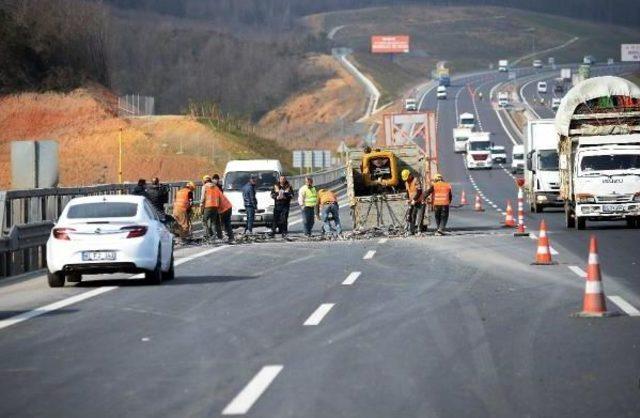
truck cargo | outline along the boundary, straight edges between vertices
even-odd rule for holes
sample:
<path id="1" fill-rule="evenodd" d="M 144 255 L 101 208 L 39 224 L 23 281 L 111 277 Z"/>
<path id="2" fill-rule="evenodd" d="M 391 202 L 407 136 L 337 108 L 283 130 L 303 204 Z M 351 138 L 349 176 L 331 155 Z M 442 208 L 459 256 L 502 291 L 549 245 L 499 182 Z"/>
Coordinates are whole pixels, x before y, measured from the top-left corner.
<path id="1" fill-rule="evenodd" d="M 529 121 L 526 128 L 525 153 L 526 162 L 524 167 L 525 191 L 532 212 L 541 213 L 545 207 L 562 206 L 562 201 L 560 197 L 560 187 L 558 161 L 558 137 L 556 132 L 554 119 L 540 119 Z"/>
<path id="2" fill-rule="evenodd" d="M 584 229 L 588 221 L 625 220 L 629 227 L 640 227 L 640 87 L 623 78 L 607 76 L 588 79 L 573 87 L 564 98 L 556 114 L 555 125 L 559 141 L 560 195 L 564 200 L 566 227 Z"/>

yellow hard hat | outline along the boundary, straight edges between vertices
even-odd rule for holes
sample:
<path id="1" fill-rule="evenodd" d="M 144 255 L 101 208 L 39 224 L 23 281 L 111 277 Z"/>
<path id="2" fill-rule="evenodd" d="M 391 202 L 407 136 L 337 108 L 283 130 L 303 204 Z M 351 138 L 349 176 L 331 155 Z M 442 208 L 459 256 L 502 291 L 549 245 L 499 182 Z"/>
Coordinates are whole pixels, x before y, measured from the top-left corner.
<path id="1" fill-rule="evenodd" d="M 403 181 L 407 181 L 411 173 L 410 172 L 408 169 L 403 169 L 401 173 L 401 177 Z"/>
<path id="2" fill-rule="evenodd" d="M 195 183 L 193 181 L 189 181 L 186 186 L 186 187 L 192 189 L 193 191 L 196 187 Z"/>
<path id="3" fill-rule="evenodd" d="M 204 175 L 202 178 L 203 182 L 208 180 L 212 180 L 212 177 L 209 175 Z"/>
<path id="4" fill-rule="evenodd" d="M 436 174 L 435 174 L 434 178 L 436 181 L 441 180 L 443 180 L 443 178 L 442 174 L 438 173 Z"/>

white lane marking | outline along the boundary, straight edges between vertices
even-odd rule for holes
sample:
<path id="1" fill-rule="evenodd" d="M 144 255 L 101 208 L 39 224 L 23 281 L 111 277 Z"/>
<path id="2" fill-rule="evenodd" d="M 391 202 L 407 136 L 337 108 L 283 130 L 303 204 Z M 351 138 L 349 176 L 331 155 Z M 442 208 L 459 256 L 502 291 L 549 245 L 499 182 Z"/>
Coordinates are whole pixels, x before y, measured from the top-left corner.
<path id="1" fill-rule="evenodd" d="M 222 412 L 222 415 L 243 415 L 247 413 L 253 405 L 266 390 L 273 381 L 283 369 L 283 365 L 268 365 L 263 367 L 243 389 L 236 396 L 227 406 Z"/>
<path id="2" fill-rule="evenodd" d="M 584 270 L 577 266 L 568 266 L 569 269 L 577 275 L 582 278 L 586 278 L 587 274 Z"/>
<path id="3" fill-rule="evenodd" d="M 336 304 L 330 303 L 324 303 L 319 306 L 307 319 L 303 324 L 305 326 L 315 326 L 319 324 L 328 313 L 334 306 Z"/>
<path id="4" fill-rule="evenodd" d="M 378 244 L 386 244 L 384 243 L 388 242 L 388 238 L 381 238 L 378 242 Z"/>
<path id="5" fill-rule="evenodd" d="M 346 279 L 342 282 L 342 285 L 353 285 L 354 282 L 358 279 L 361 274 L 361 272 L 357 271 L 349 274 Z"/>
<path id="6" fill-rule="evenodd" d="M 619 296 L 614 295 L 607 297 L 614 303 L 623 311 L 628 315 L 636 317 L 636 316 L 640 316 L 640 311 L 633 306 L 628 302 Z"/>
<path id="7" fill-rule="evenodd" d="M 372 259 L 374 256 L 376 252 L 375 250 L 369 250 L 363 257 L 364 260 Z"/>
<path id="8" fill-rule="evenodd" d="M 69 306 L 119 288 L 119 286 L 105 286 L 75 295 L 70 297 L 23 313 L 15 316 L 10 317 L 0 321 L 0 330 L 25 321 Z M 229 247 L 226 245 L 203 251 L 190 256 L 179 259 L 174 262 L 175 267 L 185 263 L 206 255 L 217 252 Z M 145 274 L 138 274 L 128 277 L 131 279 L 143 278 Z"/>

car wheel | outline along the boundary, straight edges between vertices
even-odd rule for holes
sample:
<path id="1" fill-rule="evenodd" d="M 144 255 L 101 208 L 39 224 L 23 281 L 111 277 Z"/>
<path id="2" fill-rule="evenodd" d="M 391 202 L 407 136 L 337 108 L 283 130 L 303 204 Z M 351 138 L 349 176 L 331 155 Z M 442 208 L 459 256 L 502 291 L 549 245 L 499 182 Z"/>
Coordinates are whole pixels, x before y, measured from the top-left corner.
<path id="1" fill-rule="evenodd" d="M 586 218 L 584 217 L 576 217 L 575 221 L 576 227 L 576 229 L 580 230 L 584 230 L 586 227 Z"/>
<path id="2" fill-rule="evenodd" d="M 66 278 L 67 281 L 71 283 L 77 283 L 81 282 L 82 278 L 82 275 L 78 273 L 70 273 Z"/>
<path id="3" fill-rule="evenodd" d="M 158 256 L 155 268 L 153 270 L 145 272 L 145 280 L 150 284 L 156 285 L 161 284 L 163 277 L 161 266 L 161 262 L 160 251 L 158 251 Z"/>
<path id="4" fill-rule="evenodd" d="M 163 280 L 169 281 L 175 279 L 174 257 L 172 252 L 169 269 L 166 273 L 163 273 Z"/>
<path id="5" fill-rule="evenodd" d="M 48 272 L 47 275 L 48 283 L 50 287 L 55 288 L 59 287 L 63 287 L 65 282 L 65 276 L 62 272 L 58 272 L 52 273 Z"/>

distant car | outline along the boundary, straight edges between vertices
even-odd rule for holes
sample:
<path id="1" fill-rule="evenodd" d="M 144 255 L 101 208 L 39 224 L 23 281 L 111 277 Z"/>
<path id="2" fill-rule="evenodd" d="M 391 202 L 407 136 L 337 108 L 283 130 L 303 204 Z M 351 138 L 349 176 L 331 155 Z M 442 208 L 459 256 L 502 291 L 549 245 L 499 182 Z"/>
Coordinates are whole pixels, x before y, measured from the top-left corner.
<path id="1" fill-rule="evenodd" d="M 554 93 L 564 93 L 564 88 L 563 84 L 556 83 L 554 86 Z"/>
<path id="2" fill-rule="evenodd" d="M 407 98 L 409 99 L 405 99 L 405 111 L 417 111 L 418 109 L 418 105 L 416 100 L 412 98 Z"/>
<path id="3" fill-rule="evenodd" d="M 493 145 L 491 148 L 491 156 L 493 161 L 497 163 L 506 163 L 507 159 L 506 151 L 504 146 L 498 145 Z"/>
<path id="4" fill-rule="evenodd" d="M 588 55 L 583 57 L 583 64 L 590 65 L 594 65 L 596 62 L 596 60 L 594 56 L 592 55 Z"/>
<path id="5" fill-rule="evenodd" d="M 509 105 L 509 96 L 508 92 L 499 92 L 498 95 L 498 105 L 501 107 L 508 107 Z"/>
<path id="6" fill-rule="evenodd" d="M 553 110 L 557 110 L 559 108 L 561 101 L 561 99 L 559 98 L 553 98 L 552 101 L 552 108 Z"/>
<path id="7" fill-rule="evenodd" d="M 537 89 L 538 93 L 546 94 L 547 92 L 547 83 L 543 81 L 541 81 L 537 83 Z"/>
<path id="8" fill-rule="evenodd" d="M 437 99 L 447 99 L 447 90 L 446 86 L 442 85 L 439 85 L 437 89 Z"/>
<path id="9" fill-rule="evenodd" d="M 105 195 L 84 197 L 72 199 L 66 206 L 51 233 L 46 245 L 48 281 L 50 287 L 62 287 L 66 281 L 73 282 L 80 282 L 83 274 L 124 273 L 144 273 L 147 281 L 155 285 L 174 278 L 173 236 L 160 219 L 157 212 L 145 197 L 128 195 Z"/>
<path id="10" fill-rule="evenodd" d="M 521 173 L 524 171 L 524 145 L 514 145 L 512 151 L 511 170 L 512 174 Z"/>
<path id="11" fill-rule="evenodd" d="M 542 61 L 538 59 L 535 60 L 534 59 L 532 64 L 534 68 L 542 68 L 543 66 Z"/>

